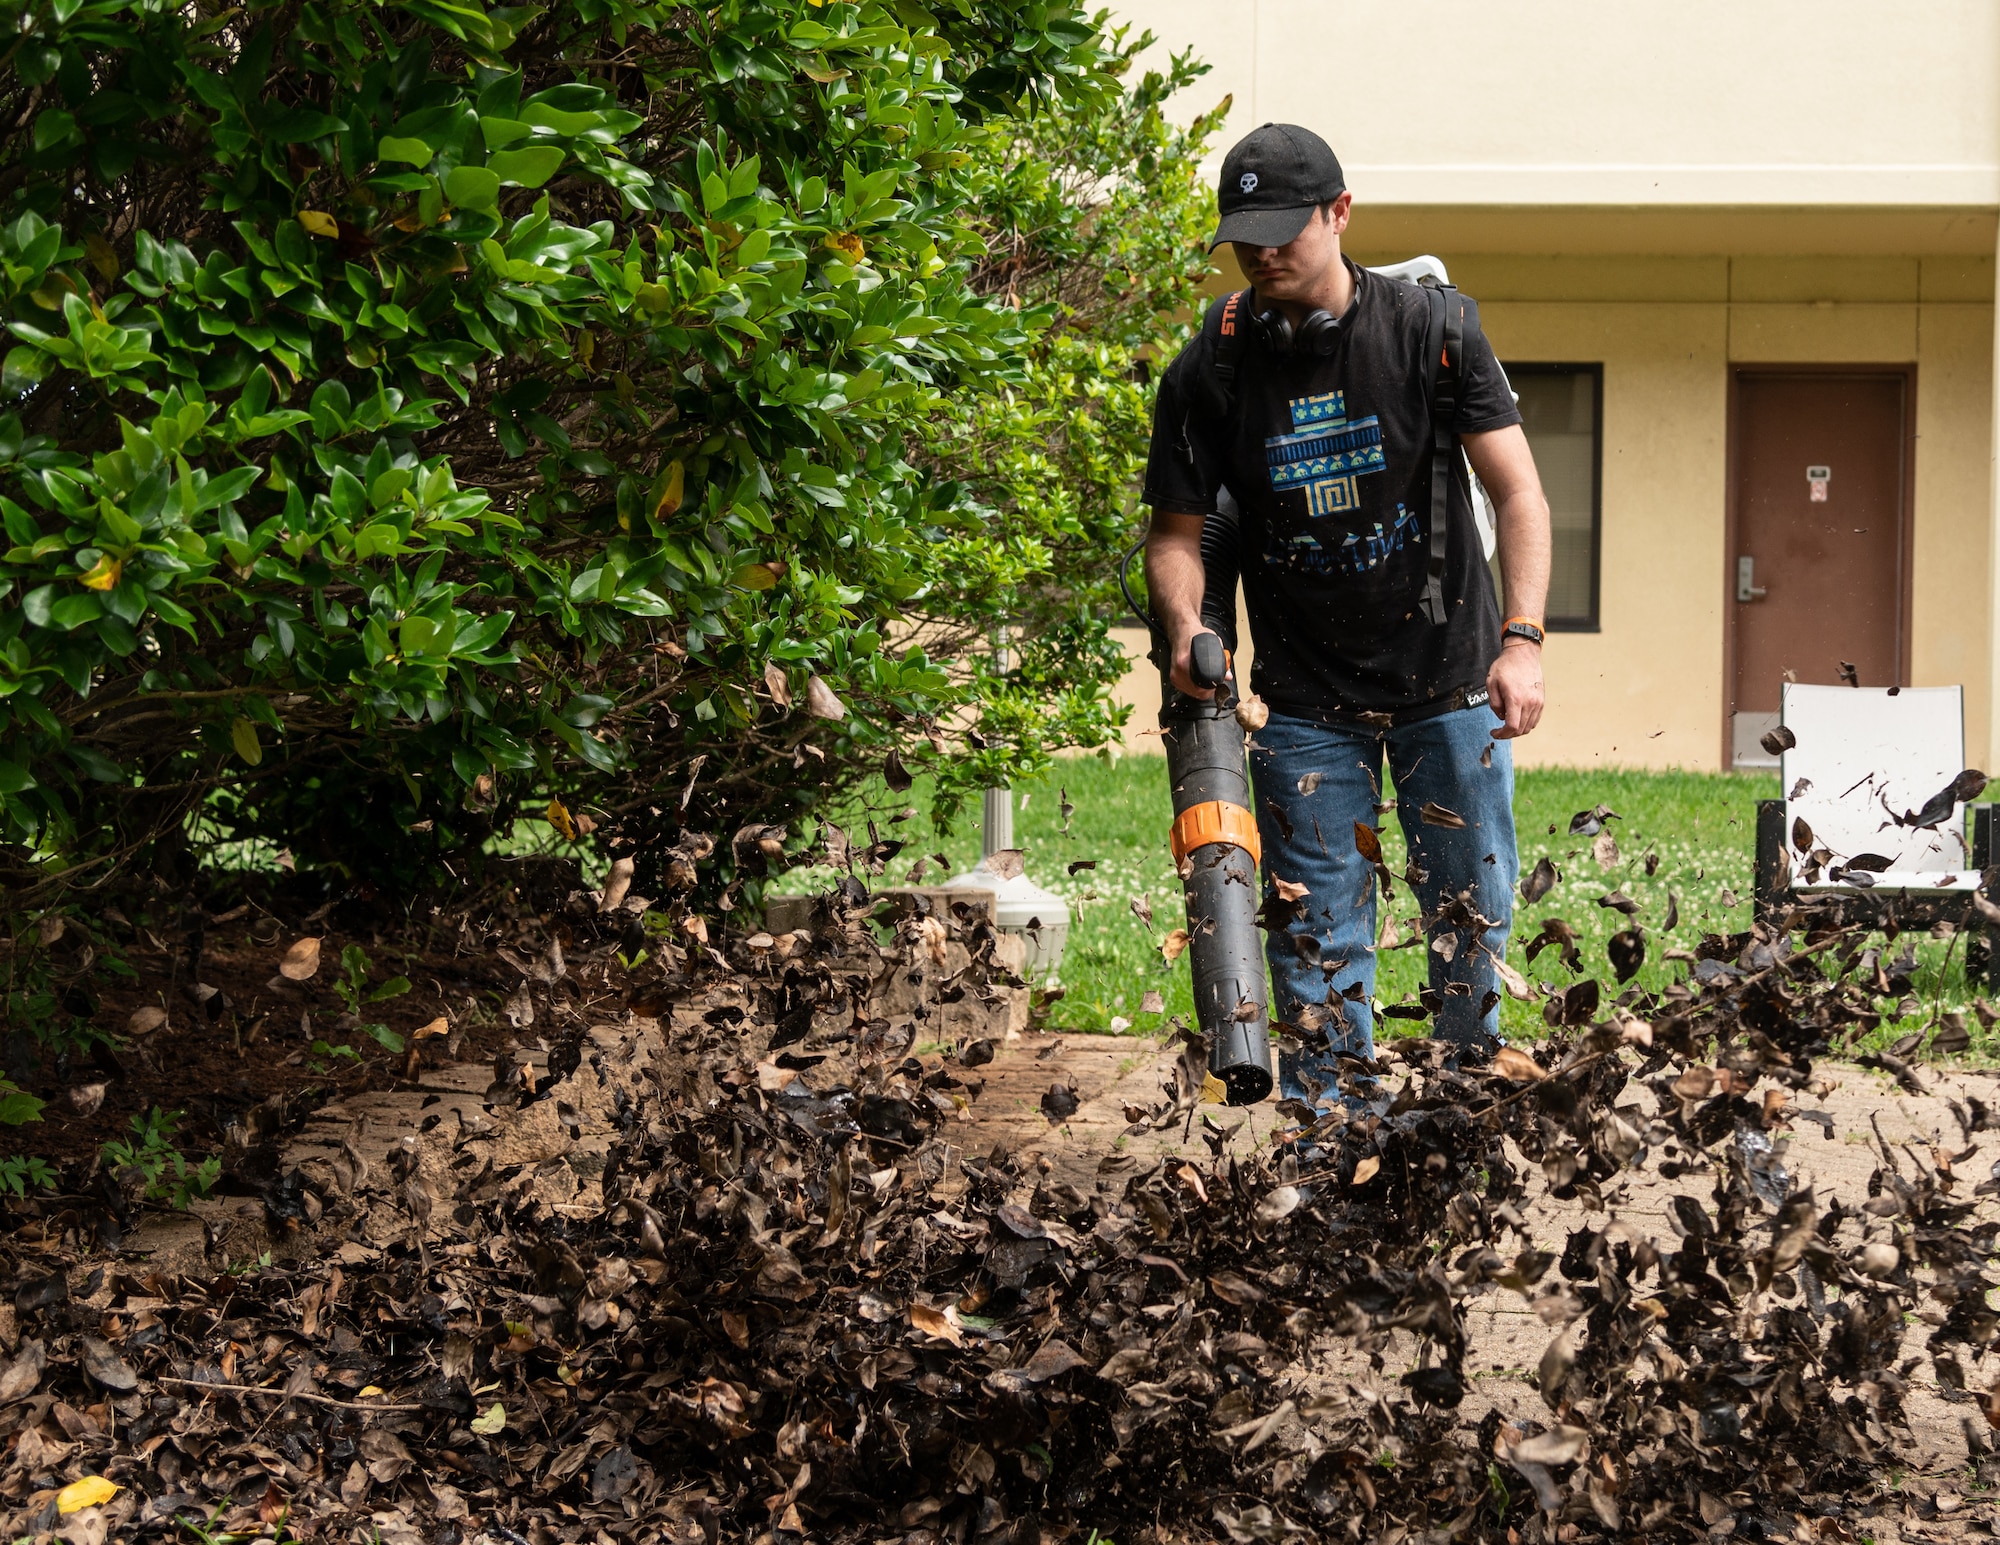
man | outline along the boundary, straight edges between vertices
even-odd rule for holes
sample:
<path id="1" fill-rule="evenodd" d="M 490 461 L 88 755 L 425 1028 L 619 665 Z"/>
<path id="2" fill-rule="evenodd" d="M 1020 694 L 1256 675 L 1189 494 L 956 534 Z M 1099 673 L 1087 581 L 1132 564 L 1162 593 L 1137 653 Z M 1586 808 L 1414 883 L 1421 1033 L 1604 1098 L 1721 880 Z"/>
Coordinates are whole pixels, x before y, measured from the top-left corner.
<path id="1" fill-rule="evenodd" d="M 1435 1033 L 1477 1060 L 1498 1041 L 1495 960 L 1504 957 L 1518 867 L 1512 812 L 1511 739 L 1534 730 L 1544 704 L 1540 626 L 1551 560 L 1548 510 L 1507 381 L 1482 335 L 1465 335 L 1451 430 L 1493 501 L 1507 615 L 1503 620 L 1484 559 L 1462 458 L 1452 451 L 1440 566 L 1434 572 L 1432 376 L 1427 367 L 1436 298 L 1421 288 L 1358 269 L 1340 251 L 1352 206 L 1336 156 L 1313 132 L 1268 123 L 1235 145 L 1223 163 L 1214 247 L 1229 241 L 1252 288 L 1229 313 L 1222 301 L 1162 378 L 1143 500 L 1153 508 L 1145 565 L 1153 607 L 1172 640 L 1174 685 L 1201 697 L 1189 674 L 1190 640 L 1204 630 L 1201 536 L 1225 489 L 1240 510 L 1239 555 L 1256 662 L 1252 688 L 1271 709 L 1251 748 L 1266 878 L 1306 886 L 1288 927 L 1269 934 L 1275 1017 L 1328 1032 L 1330 1050 L 1283 1061 L 1283 1093 L 1315 1101 L 1335 1082 L 1333 1052 L 1373 1056 L 1377 878 L 1357 847 L 1356 825 L 1378 825 L 1385 751 L 1424 918 Z M 1217 383 L 1223 325 L 1245 330 Z"/>

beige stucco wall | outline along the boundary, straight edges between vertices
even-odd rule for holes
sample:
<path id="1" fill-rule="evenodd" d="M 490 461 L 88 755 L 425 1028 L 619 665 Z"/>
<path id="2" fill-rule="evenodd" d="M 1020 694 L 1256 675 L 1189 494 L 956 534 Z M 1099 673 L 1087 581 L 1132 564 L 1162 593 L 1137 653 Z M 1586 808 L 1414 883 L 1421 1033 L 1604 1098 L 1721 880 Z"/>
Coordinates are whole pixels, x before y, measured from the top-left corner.
<path id="1" fill-rule="evenodd" d="M 1235 106 L 1211 148 L 1211 168 L 1234 138 L 1264 120 L 1307 124 L 1335 145 L 1357 202 L 1348 248 L 1368 262 L 1434 251 L 1475 296 L 1503 359 L 1602 361 L 1605 375 L 1601 632 L 1551 638 L 1549 719 L 1520 750 L 1523 762 L 1719 765 L 1723 754 L 1727 401 L 1732 362 L 1915 362 L 1918 422 L 1911 592 L 1913 681 L 1966 686 L 1968 758 L 1998 760 L 2000 544 L 1992 536 L 2000 503 L 1993 378 L 1996 208 L 2000 208 L 2000 4 L 1992 0 L 1909 0 L 1887 12 L 1873 0 L 1690 0 L 1668 8 L 1553 0 L 1438 0 L 1419 11 L 1361 0 L 1117 0 L 1116 14 L 1158 35 L 1158 53 L 1191 47 L 1213 70 L 1175 106 L 1183 119 L 1231 93 Z M 1152 726 L 1158 689 L 1143 664 L 1126 685 L 1136 732 Z"/>
<path id="2" fill-rule="evenodd" d="M 1516 748 L 1522 764 L 1718 767 L 1723 757 L 1727 404 L 1731 363 L 1915 363 L 1918 423 L 1912 569 L 1912 684 L 1966 686 L 1968 757 L 1989 766 L 1988 604 L 1993 261 L 1990 257 L 1536 256 L 1456 252 L 1421 243 L 1446 259 L 1455 280 L 1480 299 L 1485 327 L 1503 361 L 1602 362 L 1604 391 L 1600 632 L 1552 635 L 1546 653 L 1550 698 L 1543 729 Z M 1156 750 L 1157 681 L 1141 660 L 1122 692 L 1135 705 L 1130 748 Z M 1355 252 L 1363 262 L 1409 255 L 1409 249 Z M 1544 227 L 1559 237 L 1565 216 L 1549 211 Z"/>
<path id="3" fill-rule="evenodd" d="M 1335 145 L 1360 199 L 1401 204 L 1991 205 L 2000 201 L 2000 13 L 1993 0 L 1908 0 L 1888 9 L 1871 0 L 1684 0 L 1672 6 L 1604 4 L 1599 0 L 1432 0 L 1421 8 L 1364 0 L 1118 0 L 1116 14 L 1158 34 L 1163 49 L 1192 47 L 1214 68 L 1183 109 L 1189 114 L 1232 92 L 1234 134 L 1269 119 L 1309 125 Z"/>

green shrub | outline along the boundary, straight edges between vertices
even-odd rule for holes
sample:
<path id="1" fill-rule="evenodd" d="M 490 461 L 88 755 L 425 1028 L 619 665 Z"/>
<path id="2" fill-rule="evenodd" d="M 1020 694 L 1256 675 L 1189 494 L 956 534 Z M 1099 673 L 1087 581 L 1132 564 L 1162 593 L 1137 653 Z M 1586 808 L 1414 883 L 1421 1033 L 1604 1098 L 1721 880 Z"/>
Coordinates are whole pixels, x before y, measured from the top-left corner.
<path id="1" fill-rule="evenodd" d="M 1043 114 L 988 126 L 996 171 L 982 224 L 988 258 L 972 276 L 975 288 L 1046 322 L 1032 340 L 1020 381 L 948 398 L 939 412 L 934 463 L 990 505 L 989 522 L 956 543 L 940 582 L 919 608 L 943 658 L 975 658 L 976 630 L 1007 626 L 1016 643 L 1010 670 L 977 679 L 980 746 L 939 765 L 933 797 L 950 812 L 973 790 L 1046 772 L 1053 749 L 1102 743 L 1105 695 L 1127 670 L 1127 657 L 1106 631 L 1125 611 L 1116 588 L 1115 564 L 1138 529 L 1135 501 L 1150 440 L 1153 368 L 1171 358 L 1198 312 L 1199 287 L 1210 271 L 1204 243 L 1214 220 L 1213 197 L 1199 168 L 1203 149 L 1230 106 L 1228 99 L 1181 129 L 1167 122 L 1163 105 L 1207 71 L 1186 54 L 1086 112 Z M 1108 39 L 1120 74 L 1150 40 L 1119 32 Z"/>
<path id="2" fill-rule="evenodd" d="M 957 791 L 1111 733 L 1099 574 L 1125 521 L 1145 393 L 1130 369 L 1187 298 L 1198 142 L 1164 125 L 1158 100 L 1194 68 L 1120 92 L 1127 54 L 1071 5 L 1040 0 L 736 0 L 701 8 L 626 0 L 485 8 L 475 0 L 257 0 L 219 13 L 140 0 L 35 0 L 0 57 L 0 106 L 20 129 L 0 144 L 0 310 L 10 334 L 0 385 L 0 835 L 14 886 L 97 881 L 140 853 L 171 877 L 191 822 L 354 872 L 407 878 L 556 798 L 591 809 L 651 865 L 676 819 L 786 818 L 890 752 Z M 967 647 L 1005 616 L 1025 628 L 1020 666 L 1001 680 Z M 1171 219 L 1144 235 L 1145 177 L 1160 180 Z"/>

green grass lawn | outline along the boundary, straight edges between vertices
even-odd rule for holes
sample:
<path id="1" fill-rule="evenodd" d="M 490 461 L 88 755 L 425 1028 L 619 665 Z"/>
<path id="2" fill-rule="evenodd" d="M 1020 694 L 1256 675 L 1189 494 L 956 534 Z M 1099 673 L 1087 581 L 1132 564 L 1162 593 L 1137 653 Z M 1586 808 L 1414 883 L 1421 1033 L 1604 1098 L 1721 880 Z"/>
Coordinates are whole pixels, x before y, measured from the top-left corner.
<path id="1" fill-rule="evenodd" d="M 1541 769 L 1517 774 L 1516 818 L 1523 875 L 1546 855 L 1563 878 L 1537 905 L 1518 907 L 1508 960 L 1531 979 L 1560 987 L 1570 980 L 1551 949 L 1528 964 L 1522 950 L 1548 917 L 1565 917 L 1578 936 L 1586 971 L 1612 987 L 1605 942 L 1627 922 L 1619 912 L 1598 906 L 1598 897 L 1617 889 L 1641 905 L 1635 921 L 1647 934 L 1647 959 L 1637 980 L 1655 991 L 1685 972 L 1686 965 L 1664 959 L 1668 948 L 1691 949 L 1704 933 L 1747 930 L 1751 920 L 1755 801 L 1779 794 L 1776 775 Z M 1166 964 L 1159 951 L 1161 935 L 1183 922 L 1180 889 L 1165 842 L 1170 815 L 1164 757 L 1128 756 L 1112 762 L 1092 757 L 1063 761 L 1047 779 L 1017 789 L 1016 837 L 1033 880 L 1071 902 L 1074 922 L 1047 1023 L 1061 1029 L 1151 1031 L 1172 1014 L 1192 1011 L 1187 960 Z M 1925 938 L 1917 982 L 1925 1013 L 1878 1029 L 1866 1044 L 1885 1044 L 1926 1022 L 1933 1004 L 1965 1011 L 1978 987 L 1965 984 L 1960 950 Z M 1378 967 L 1377 995 L 1385 1003 L 1412 1000 L 1426 975 L 1422 947 L 1384 951 Z M 1572 814 L 1603 804 L 1620 816 L 1606 824 L 1618 847 L 1617 863 L 1608 871 L 1593 860 L 1590 840 L 1567 835 Z M 977 808 L 964 829 L 938 843 L 912 836 L 911 850 L 943 851 L 960 870 L 978 858 Z M 1501 1013 L 1509 1037 L 1536 1038 L 1545 1032 L 1538 1005 L 1506 1000 Z M 1406 855 L 1394 815 L 1384 817 L 1383 852 L 1389 867 L 1400 875 Z M 1406 939 L 1415 907 L 1399 882 L 1394 910 Z M 1162 993 L 1166 1014 L 1144 1014 L 1138 1007 L 1149 988 Z M 1417 1033 L 1419 1022 L 1386 1020 L 1387 1034 Z M 791 876 L 786 889 L 811 887 L 814 871 Z M 1678 899 L 1678 926 L 1665 930 L 1670 895 Z M 1065 835 L 1059 807 L 1065 792 L 1074 812 Z M 1132 908 L 1143 897 L 1154 918 L 1150 928 Z M 1094 858 L 1097 867 L 1069 876 L 1068 864 Z M 1974 1020 L 1975 1052 L 1989 1049 Z M 900 879 L 901 863 L 879 885 Z"/>

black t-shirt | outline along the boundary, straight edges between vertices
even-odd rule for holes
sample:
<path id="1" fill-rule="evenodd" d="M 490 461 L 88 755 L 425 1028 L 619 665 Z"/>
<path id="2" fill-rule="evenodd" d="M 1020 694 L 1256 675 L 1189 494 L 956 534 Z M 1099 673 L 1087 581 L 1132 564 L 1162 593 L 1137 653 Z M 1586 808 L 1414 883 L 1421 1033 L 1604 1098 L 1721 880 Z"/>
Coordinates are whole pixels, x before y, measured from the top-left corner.
<path id="1" fill-rule="evenodd" d="M 1499 645 L 1499 611 L 1475 522 L 1463 457 L 1453 456 L 1444 593 L 1447 621 L 1435 626 L 1421 609 L 1429 546 L 1432 437 L 1424 364 L 1432 301 L 1422 289 L 1350 266 L 1358 288 L 1332 357 L 1274 357 L 1249 334 L 1237 365 L 1234 411 L 1222 422 L 1224 396 L 1213 375 L 1214 326 L 1209 326 L 1177 356 L 1160 382 L 1143 502 L 1172 511 L 1214 513 L 1218 488 L 1226 486 L 1240 507 L 1241 570 L 1255 654 L 1252 688 L 1276 711 L 1312 718 L 1409 709 L 1482 684 Z M 1522 422 L 1505 377 L 1482 334 L 1466 339 L 1454 429 L 1473 434 Z"/>

